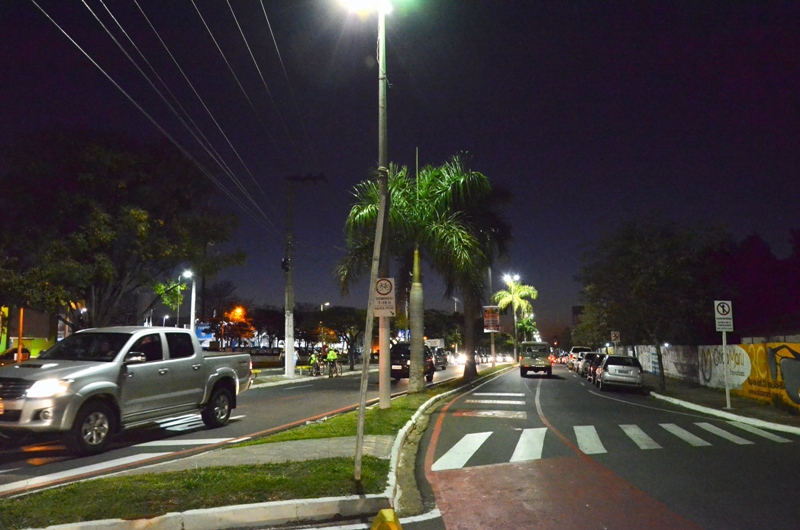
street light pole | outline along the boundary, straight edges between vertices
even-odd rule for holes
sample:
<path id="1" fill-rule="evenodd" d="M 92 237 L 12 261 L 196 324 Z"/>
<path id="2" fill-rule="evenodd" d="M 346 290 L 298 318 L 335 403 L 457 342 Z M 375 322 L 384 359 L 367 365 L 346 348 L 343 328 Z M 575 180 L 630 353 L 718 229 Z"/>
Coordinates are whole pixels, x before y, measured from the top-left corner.
<path id="1" fill-rule="evenodd" d="M 520 275 L 514 274 L 516 275 L 504 275 L 504 279 L 510 290 L 513 314 L 514 334 L 514 359 L 518 361 L 518 343 L 517 320 L 518 302 L 517 304 L 515 289 L 517 283 L 520 279 Z"/>
<path id="2" fill-rule="evenodd" d="M 183 276 L 192 280 L 191 300 L 190 305 L 190 329 L 193 333 L 195 330 L 196 308 L 196 284 L 194 276 L 192 271 L 188 270 L 183 272 Z"/>

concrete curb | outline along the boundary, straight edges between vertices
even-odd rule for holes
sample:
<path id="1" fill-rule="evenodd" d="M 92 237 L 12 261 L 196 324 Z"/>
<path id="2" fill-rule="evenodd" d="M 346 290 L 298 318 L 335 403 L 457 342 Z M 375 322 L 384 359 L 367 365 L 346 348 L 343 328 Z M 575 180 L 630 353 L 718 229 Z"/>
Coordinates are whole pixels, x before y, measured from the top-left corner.
<path id="1" fill-rule="evenodd" d="M 429 407 L 454 393 L 471 389 L 469 385 L 433 397 L 424 403 L 397 434 L 390 455 L 390 467 L 387 479 L 387 487 L 382 494 L 280 501 L 192 510 L 167 514 L 149 519 L 126 520 L 113 519 L 54 525 L 41 529 L 25 529 L 30 530 L 224 530 L 232 528 L 261 527 L 298 523 L 327 521 L 340 517 L 353 517 L 377 514 L 381 509 L 394 507 L 397 502 L 397 468 L 401 449 L 410 431 Z M 491 375 L 497 377 L 506 371 Z"/>
<path id="2" fill-rule="evenodd" d="M 719 417 L 721 418 L 771 430 L 793 434 L 800 435 L 800 428 L 793 426 L 785 425 L 739 415 L 732 413 L 700 405 L 674 398 L 662 395 L 651 391 L 650 395 L 658 399 L 692 410 Z"/>

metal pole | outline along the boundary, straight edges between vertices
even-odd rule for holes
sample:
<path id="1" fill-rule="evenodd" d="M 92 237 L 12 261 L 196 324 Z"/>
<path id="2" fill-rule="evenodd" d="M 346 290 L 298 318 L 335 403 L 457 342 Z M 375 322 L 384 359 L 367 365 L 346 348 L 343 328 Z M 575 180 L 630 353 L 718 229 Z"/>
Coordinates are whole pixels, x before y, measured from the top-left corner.
<path id="1" fill-rule="evenodd" d="M 292 201 L 292 181 L 287 179 L 286 190 L 287 198 L 285 256 L 283 266 L 285 273 L 285 334 L 284 347 L 285 357 L 284 361 L 285 369 L 285 377 L 292 379 L 295 377 L 294 355 L 294 303 L 293 264 L 292 260 L 293 256 Z"/>
<path id="2" fill-rule="evenodd" d="M 726 409 L 731 409 L 730 390 L 728 372 L 727 340 L 727 332 L 723 331 L 722 334 L 723 360 L 725 388 L 726 398 Z"/>
<path id="3" fill-rule="evenodd" d="M 492 368 L 494 368 L 496 364 L 495 338 L 495 333 L 492 331 L 490 334 L 490 350 L 492 361 Z M 488 269 L 489 293 L 489 298 L 491 302 L 493 288 L 492 287 L 492 277 L 491 266 Z"/>
<path id="4" fill-rule="evenodd" d="M 192 281 L 191 301 L 190 312 L 190 328 L 193 333 L 195 332 L 196 308 L 196 282 L 193 276 Z"/>
<path id="5" fill-rule="evenodd" d="M 387 92 L 385 32 L 385 12 L 379 8 L 378 17 L 378 82 L 379 98 L 378 105 L 379 115 L 378 132 L 379 142 L 378 173 L 380 198 L 385 204 L 383 211 L 378 214 L 382 216 L 382 221 L 379 225 L 381 232 L 379 267 L 379 277 L 389 277 L 388 238 L 383 238 L 383 232 L 388 224 L 389 217 L 390 199 L 388 188 L 388 166 L 387 115 Z M 379 338 L 379 409 L 391 408 L 391 391 L 389 347 L 390 327 L 389 317 L 382 317 L 378 318 Z M 369 288 L 374 291 L 374 281 Z M 371 353 L 371 335 L 369 341 Z"/>
<path id="6" fill-rule="evenodd" d="M 375 299 L 375 288 L 379 272 L 388 277 L 388 257 L 383 236 L 389 208 L 387 148 L 386 139 L 386 100 L 385 13 L 379 8 L 378 40 L 379 68 L 379 165 L 378 169 L 379 189 L 379 206 L 369 287 L 369 293 L 362 360 L 361 385 L 357 424 L 357 433 L 354 464 L 354 480 L 360 487 L 362 461 L 365 415 L 369 368 L 369 357 L 371 352 Z M 383 409 L 391 407 L 390 371 L 388 341 L 389 329 L 388 317 L 379 317 L 379 408 Z"/>

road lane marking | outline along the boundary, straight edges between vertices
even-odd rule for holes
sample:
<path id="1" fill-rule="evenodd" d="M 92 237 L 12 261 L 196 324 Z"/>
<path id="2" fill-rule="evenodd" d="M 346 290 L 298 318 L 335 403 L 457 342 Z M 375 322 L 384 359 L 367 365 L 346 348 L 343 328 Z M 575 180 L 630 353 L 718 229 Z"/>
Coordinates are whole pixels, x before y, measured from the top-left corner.
<path id="1" fill-rule="evenodd" d="M 510 462 L 517 462 L 541 459 L 545 435 L 547 428 L 542 426 L 541 428 L 532 428 L 524 429 L 512 455 Z"/>
<path id="2" fill-rule="evenodd" d="M 484 432 L 480 433 L 472 433 L 464 435 L 459 442 L 450 449 L 431 466 L 431 471 L 437 471 L 463 468 L 466 463 L 488 438 L 493 432 Z"/>
<path id="3" fill-rule="evenodd" d="M 493 418 L 514 419 L 527 420 L 527 413 L 524 411 L 514 411 L 492 410 L 464 410 L 452 413 L 454 417 L 488 417 Z"/>
<path id="4" fill-rule="evenodd" d="M 147 442 L 135 445 L 132 447 L 146 447 L 169 446 L 198 445 L 209 445 L 228 442 L 234 438 L 213 438 L 211 439 L 202 439 L 180 440 L 163 440 Z"/>
<path id="5" fill-rule="evenodd" d="M 647 450 L 652 449 L 661 449 L 662 447 L 656 442 L 639 427 L 636 425 L 619 425 L 626 435 L 641 449 Z"/>
<path id="6" fill-rule="evenodd" d="M 729 421 L 730 424 L 747 431 L 775 442 L 782 443 L 791 443 L 792 440 L 787 439 L 772 433 L 751 425 L 735 421 Z"/>
<path id="7" fill-rule="evenodd" d="M 0 493 L 28 488 L 67 478 L 74 477 L 89 473 L 137 462 L 143 460 L 164 456 L 171 453 L 142 453 L 144 454 L 134 455 L 127 457 L 100 463 L 42 476 L 34 477 L 26 480 L 0 485 Z"/>
<path id="8" fill-rule="evenodd" d="M 707 431 L 717 435 L 739 445 L 746 445 L 755 444 L 752 441 L 742 438 L 720 428 L 716 426 L 706 422 L 699 422 L 694 424 Z"/>
<path id="9" fill-rule="evenodd" d="M 573 427 L 580 450 L 585 454 L 596 454 L 607 453 L 607 452 L 600 439 L 594 426 L 575 426 Z"/>
<path id="10" fill-rule="evenodd" d="M 469 400 L 465 400 L 465 403 L 472 404 L 494 404 L 515 405 L 525 405 L 526 403 L 525 401 L 509 400 L 471 400 L 467 399 Z"/>
<path id="11" fill-rule="evenodd" d="M 691 445 L 696 447 L 707 446 L 711 446 L 712 444 L 672 423 L 667 423 L 665 424 L 660 424 L 664 429 Z"/>
<path id="12" fill-rule="evenodd" d="M 508 397 L 524 397 L 526 393 L 513 393 L 491 392 L 476 392 L 471 395 L 478 396 L 487 396 Z"/>

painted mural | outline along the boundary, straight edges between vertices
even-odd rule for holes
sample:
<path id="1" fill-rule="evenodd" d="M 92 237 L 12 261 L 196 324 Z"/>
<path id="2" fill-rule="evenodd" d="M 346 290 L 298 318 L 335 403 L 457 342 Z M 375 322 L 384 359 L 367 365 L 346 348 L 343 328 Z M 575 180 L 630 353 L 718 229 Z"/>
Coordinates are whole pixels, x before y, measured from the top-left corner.
<path id="1" fill-rule="evenodd" d="M 732 392 L 753 399 L 770 402 L 780 401 L 800 409 L 800 343 L 761 343 L 755 344 L 727 345 L 726 353 L 728 365 L 728 385 Z M 722 345 L 696 346 L 674 346 L 662 347 L 663 362 L 665 375 L 697 382 L 703 385 L 721 389 L 725 389 L 725 361 Z M 656 347 L 652 346 L 636 346 L 634 350 L 644 369 L 652 373 L 657 373 Z"/>

